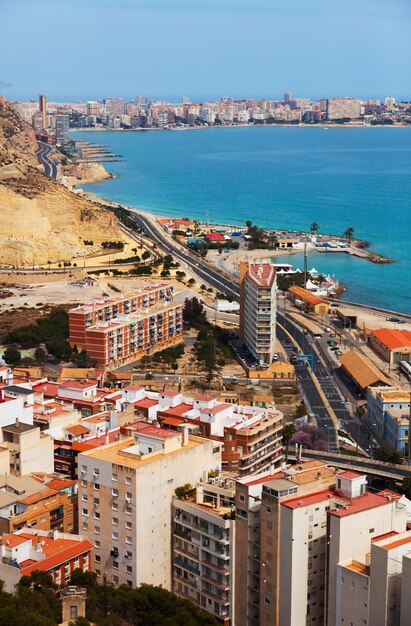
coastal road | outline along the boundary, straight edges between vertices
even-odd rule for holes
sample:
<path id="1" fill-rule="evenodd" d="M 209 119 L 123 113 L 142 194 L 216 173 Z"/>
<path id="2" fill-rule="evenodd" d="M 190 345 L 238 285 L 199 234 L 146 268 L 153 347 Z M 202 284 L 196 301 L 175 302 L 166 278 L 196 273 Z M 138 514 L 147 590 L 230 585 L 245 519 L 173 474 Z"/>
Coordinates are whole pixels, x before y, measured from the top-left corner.
<path id="1" fill-rule="evenodd" d="M 53 151 L 53 147 L 50 145 L 42 142 L 38 142 L 39 147 L 36 153 L 37 158 L 44 168 L 45 174 L 52 179 L 57 180 L 59 176 L 60 170 L 60 162 L 50 156 L 51 152 Z"/>
<path id="2" fill-rule="evenodd" d="M 358 444 L 365 449 L 369 446 L 369 440 L 366 434 L 360 430 L 347 409 L 332 377 L 332 372 L 320 359 L 319 352 L 314 343 L 309 342 L 306 335 L 292 322 L 283 315 L 277 311 L 277 319 L 279 326 L 277 330 L 278 336 L 286 349 L 288 345 L 286 339 L 287 335 L 281 326 L 292 336 L 295 342 L 305 354 L 313 354 L 315 375 L 329 405 L 337 418 L 343 422 L 347 430 Z M 218 290 L 223 291 L 239 300 L 239 285 L 230 278 L 219 272 L 206 263 L 193 258 L 171 241 L 154 221 L 138 211 L 133 212 L 133 218 L 152 240 L 159 246 L 176 257 L 200 278 Z M 316 415 L 317 423 L 327 434 L 330 451 L 337 451 L 337 435 L 334 423 L 329 411 L 305 364 L 297 364 L 296 373 L 302 392 L 311 411 Z"/>

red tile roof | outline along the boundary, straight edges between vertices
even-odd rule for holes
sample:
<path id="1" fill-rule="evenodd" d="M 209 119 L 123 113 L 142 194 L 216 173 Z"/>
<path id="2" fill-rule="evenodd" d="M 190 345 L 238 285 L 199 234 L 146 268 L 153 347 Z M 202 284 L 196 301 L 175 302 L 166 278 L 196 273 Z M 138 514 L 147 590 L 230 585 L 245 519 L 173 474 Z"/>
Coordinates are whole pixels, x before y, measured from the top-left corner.
<path id="1" fill-rule="evenodd" d="M 224 236 L 219 233 L 207 233 L 205 236 L 208 240 L 218 242 L 225 242 L 225 240 Z"/>
<path id="2" fill-rule="evenodd" d="M 373 335 L 384 345 L 389 349 L 392 350 L 405 347 L 411 347 L 411 331 L 385 328 L 381 328 L 376 330 L 372 331 L 372 335 Z"/>
<path id="3" fill-rule="evenodd" d="M 174 407 L 170 407 L 161 411 L 162 415 L 173 416 L 182 416 L 193 408 L 191 404 L 183 403 L 182 403 Z"/>
<path id="4" fill-rule="evenodd" d="M 149 425 L 138 431 L 143 435 L 145 435 L 156 438 L 165 439 L 175 437 L 176 435 L 175 431 L 173 431 L 159 427 Z"/>
<path id="5" fill-rule="evenodd" d="M 248 265 L 248 270 L 247 275 L 257 286 L 264 287 L 271 287 L 275 280 L 276 273 L 274 267 L 269 263 L 253 263 Z"/>
<path id="6" fill-rule="evenodd" d="M 176 417 L 168 417 L 162 421 L 162 424 L 165 424 L 171 426 L 177 427 L 184 423 L 184 420 L 181 419 Z"/>
<path id="7" fill-rule="evenodd" d="M 303 495 L 299 497 L 294 497 L 281 503 L 288 508 L 295 509 L 307 506 L 328 500 L 334 496 L 334 493 L 329 489 L 311 494 Z M 290 482 L 290 487 L 292 484 Z"/>
<path id="8" fill-rule="evenodd" d="M 134 407 L 139 408 L 150 408 L 154 406 L 159 404 L 158 400 L 157 400 L 145 398 L 144 399 L 137 401 L 133 402 Z"/>
<path id="9" fill-rule="evenodd" d="M 81 382 L 76 380 L 70 380 L 65 382 L 61 383 L 61 388 L 68 389 L 88 389 L 94 386 L 98 383 L 89 381 L 85 382 Z"/>
<path id="10" fill-rule="evenodd" d="M 357 497 L 351 500 L 347 500 L 346 509 L 345 507 L 341 507 L 335 510 L 330 511 L 330 514 L 339 517 L 343 517 L 361 512 L 367 510 L 389 504 L 388 498 L 368 492 L 363 495 Z"/>
<path id="11" fill-rule="evenodd" d="M 353 480 L 364 477 L 364 475 L 360 473 L 353 471 L 348 470 L 343 472 L 342 472 L 339 474 L 338 475 L 339 478 L 342 477 L 352 480 Z"/>

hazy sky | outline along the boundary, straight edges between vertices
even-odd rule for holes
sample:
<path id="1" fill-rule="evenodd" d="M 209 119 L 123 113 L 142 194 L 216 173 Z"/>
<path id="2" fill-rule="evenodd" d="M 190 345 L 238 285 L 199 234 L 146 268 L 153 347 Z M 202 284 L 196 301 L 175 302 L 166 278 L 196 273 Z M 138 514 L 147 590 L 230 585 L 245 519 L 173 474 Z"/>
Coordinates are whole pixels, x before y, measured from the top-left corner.
<path id="1" fill-rule="evenodd" d="M 187 96 L 193 99 L 203 99 L 223 96 L 280 98 L 285 90 L 296 96 L 320 97 L 351 95 L 363 98 L 393 96 L 403 100 L 411 98 L 411 0 L 0 0 L 0 92 L 10 99 L 30 99 L 44 92 L 50 100 L 79 99 L 96 99 L 109 96 L 121 96 L 130 99 L 137 95 L 168 99 Z"/>

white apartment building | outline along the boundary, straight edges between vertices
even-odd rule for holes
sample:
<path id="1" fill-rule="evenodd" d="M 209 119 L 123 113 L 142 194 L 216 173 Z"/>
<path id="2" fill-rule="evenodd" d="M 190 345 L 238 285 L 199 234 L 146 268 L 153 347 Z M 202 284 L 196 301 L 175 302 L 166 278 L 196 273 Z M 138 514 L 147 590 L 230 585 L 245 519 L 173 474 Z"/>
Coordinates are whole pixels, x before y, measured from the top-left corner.
<path id="1" fill-rule="evenodd" d="M 235 598 L 234 589 L 234 577 L 235 561 L 234 548 L 235 528 L 234 511 L 235 484 L 233 480 L 212 478 L 209 482 L 205 476 L 204 481 L 198 484 L 194 492 L 186 499 L 174 498 L 173 507 L 173 592 L 182 597 L 188 599 L 201 608 L 211 613 L 226 625 L 233 624 Z"/>
<path id="2" fill-rule="evenodd" d="M 134 587 L 144 583 L 160 585 L 171 591 L 172 585 L 171 558 L 171 506 L 175 488 L 188 484 L 195 484 L 205 473 L 221 468 L 221 444 L 189 435 L 187 429 L 181 433 L 142 423 L 140 428 L 131 436 L 78 455 L 79 479 L 79 528 L 95 545 L 93 567 L 101 581 L 104 576 L 115 584 L 127 584 Z"/>
<path id="3" fill-rule="evenodd" d="M 276 326 L 276 297 L 277 293 L 276 282 L 276 273 L 274 267 L 269 263 L 253 263 L 241 262 L 240 267 L 240 338 L 253 356 L 260 364 L 271 364 L 275 352 Z"/>

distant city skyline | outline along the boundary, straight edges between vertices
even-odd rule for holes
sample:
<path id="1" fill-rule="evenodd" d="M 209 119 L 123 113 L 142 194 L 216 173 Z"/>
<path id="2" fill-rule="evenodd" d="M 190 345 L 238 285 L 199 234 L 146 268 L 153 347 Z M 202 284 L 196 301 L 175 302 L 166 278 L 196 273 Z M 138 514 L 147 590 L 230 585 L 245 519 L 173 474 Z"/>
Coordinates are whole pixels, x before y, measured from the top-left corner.
<path id="1" fill-rule="evenodd" d="M 37 98 L 39 93 L 46 93 L 50 101 L 100 99 L 110 95 L 130 99 L 141 93 L 153 99 L 175 100 L 185 95 L 193 100 L 210 100 L 225 95 L 235 98 L 281 98 L 284 91 L 290 91 L 298 97 L 320 98 L 346 95 L 365 99 L 392 96 L 399 100 L 411 98 L 406 85 L 411 48 L 411 6 L 407 0 L 364 0 L 360 3 L 355 0 L 319 0 L 315 5 L 296 0 L 291 5 L 285 0 L 195 0 L 87 0 L 55 1 L 2 0 L 0 14 L 5 25 L 0 44 L 0 56 L 4 61 L 0 75 L 0 92 L 10 99 L 24 100 Z"/>

